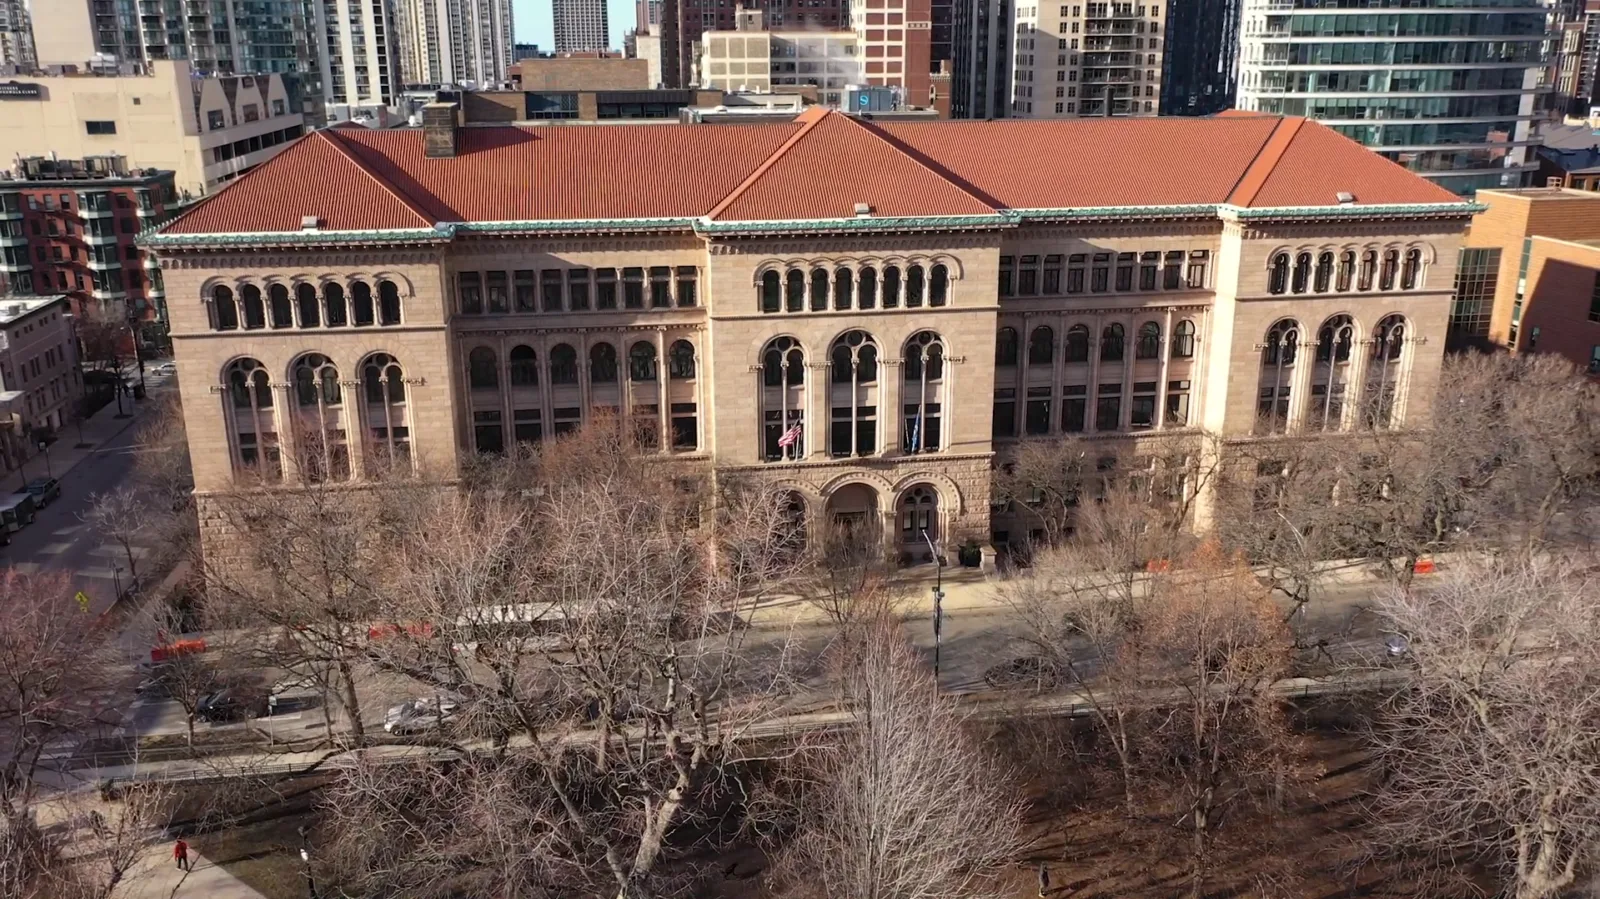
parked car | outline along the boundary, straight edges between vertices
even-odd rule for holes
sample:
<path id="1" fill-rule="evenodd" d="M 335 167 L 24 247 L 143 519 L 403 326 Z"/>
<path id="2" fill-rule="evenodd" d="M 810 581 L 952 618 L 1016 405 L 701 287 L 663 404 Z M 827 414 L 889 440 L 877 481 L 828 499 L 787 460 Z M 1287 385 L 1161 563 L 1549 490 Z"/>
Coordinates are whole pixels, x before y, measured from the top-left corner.
<path id="1" fill-rule="evenodd" d="M 385 731 L 396 736 L 414 735 L 437 731 L 456 716 L 462 704 L 452 697 L 423 697 L 406 701 L 387 710 L 384 726 Z"/>
<path id="2" fill-rule="evenodd" d="M 984 679 L 991 688 L 1002 689 L 1028 687 L 1039 689 L 1052 689 L 1061 685 L 1065 678 L 1060 666 L 1051 659 L 1038 656 L 1024 656 L 994 665 L 985 672 Z"/>
<path id="3" fill-rule="evenodd" d="M 175 363 L 171 362 L 165 362 L 154 367 L 153 371 L 158 374 L 171 375 L 176 373 L 177 368 Z"/>
<path id="4" fill-rule="evenodd" d="M 53 478 L 36 478 L 27 482 L 19 493 L 26 493 L 32 496 L 37 507 L 43 508 L 60 497 L 61 490 L 59 482 Z"/>
<path id="5" fill-rule="evenodd" d="M 222 723 L 261 716 L 265 710 L 264 697 L 240 688 L 227 688 L 204 695 L 196 707 L 196 718 L 211 723 Z"/>

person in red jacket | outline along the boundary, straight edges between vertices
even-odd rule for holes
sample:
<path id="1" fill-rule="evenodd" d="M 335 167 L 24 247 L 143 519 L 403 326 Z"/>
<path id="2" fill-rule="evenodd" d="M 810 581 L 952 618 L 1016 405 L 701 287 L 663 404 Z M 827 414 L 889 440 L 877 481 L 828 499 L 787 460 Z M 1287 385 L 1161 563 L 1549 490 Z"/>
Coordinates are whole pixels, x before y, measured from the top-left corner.
<path id="1" fill-rule="evenodd" d="M 187 842 L 180 838 L 176 842 L 173 849 L 173 856 L 178 867 L 184 871 L 188 871 L 192 870 L 188 852 L 189 848 Z"/>

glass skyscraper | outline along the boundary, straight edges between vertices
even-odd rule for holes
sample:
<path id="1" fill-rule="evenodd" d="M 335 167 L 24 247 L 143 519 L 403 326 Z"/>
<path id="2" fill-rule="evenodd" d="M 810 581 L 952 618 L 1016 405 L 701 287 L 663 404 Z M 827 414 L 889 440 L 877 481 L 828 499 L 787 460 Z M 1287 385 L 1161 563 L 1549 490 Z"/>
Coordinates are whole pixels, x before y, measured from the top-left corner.
<path id="1" fill-rule="evenodd" d="M 1534 167 L 1539 95 L 1551 89 L 1543 80 L 1553 40 L 1548 10 L 1537 0 L 1243 0 L 1238 108 L 1314 118 L 1448 189 L 1467 195 L 1480 188 L 1519 186 Z"/>

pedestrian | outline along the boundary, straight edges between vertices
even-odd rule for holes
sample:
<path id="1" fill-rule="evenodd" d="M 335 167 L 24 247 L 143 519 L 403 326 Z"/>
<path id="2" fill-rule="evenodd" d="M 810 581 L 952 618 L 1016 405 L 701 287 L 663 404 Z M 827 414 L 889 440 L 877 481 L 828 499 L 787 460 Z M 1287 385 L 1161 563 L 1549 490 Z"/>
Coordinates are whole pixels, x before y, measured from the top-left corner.
<path id="1" fill-rule="evenodd" d="M 178 868 L 187 872 L 191 870 L 191 866 L 188 853 L 189 847 L 185 840 L 180 838 L 176 842 L 173 849 L 173 855 Z"/>
<path id="2" fill-rule="evenodd" d="M 1046 896 L 1050 888 L 1050 877 L 1048 868 L 1045 862 L 1040 862 L 1038 869 L 1038 896 L 1042 899 Z"/>

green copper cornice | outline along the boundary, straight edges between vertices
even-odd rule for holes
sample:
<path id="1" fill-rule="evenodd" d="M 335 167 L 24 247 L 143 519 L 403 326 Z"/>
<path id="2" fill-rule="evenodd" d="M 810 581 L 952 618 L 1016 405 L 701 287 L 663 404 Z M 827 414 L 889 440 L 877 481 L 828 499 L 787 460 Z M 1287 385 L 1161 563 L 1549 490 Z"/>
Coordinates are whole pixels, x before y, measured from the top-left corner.
<path id="1" fill-rule="evenodd" d="M 485 222 L 465 222 L 452 224 L 453 231 L 477 234 L 513 234 L 544 233 L 565 234 L 633 232 L 687 231 L 693 229 L 695 218 L 642 218 L 636 219 L 546 220 Z"/>
<path id="2" fill-rule="evenodd" d="M 1045 221 L 1122 219 L 1137 218 L 1214 217 L 1218 210 L 1217 204 L 1188 204 L 1186 205 L 1047 208 L 1032 208 L 1015 210 L 1011 213 L 1025 222 L 1040 220 Z"/>
<path id="3" fill-rule="evenodd" d="M 1404 217 L 1469 216 L 1488 209 L 1487 205 L 1466 201 L 1456 203 L 1410 204 L 1387 204 L 1298 207 L 1256 207 L 1248 208 L 1225 205 L 1219 207 L 1219 212 L 1241 220 L 1285 218 L 1381 218 Z"/>
<path id="4" fill-rule="evenodd" d="M 730 235 L 750 234 L 837 233 L 886 231 L 973 230 L 1014 227 L 1017 221 L 1015 214 L 1004 211 L 989 215 L 895 217 L 869 216 L 830 219 L 755 221 L 715 221 L 702 218 L 694 223 L 698 233 Z"/>
<path id="5" fill-rule="evenodd" d="M 276 247 L 309 247 L 385 243 L 444 243 L 454 238 L 454 226 L 442 225 L 434 228 L 343 231 L 311 230 L 296 232 L 181 234 L 146 233 L 138 238 L 138 245 L 152 249 L 173 248 Z"/>

